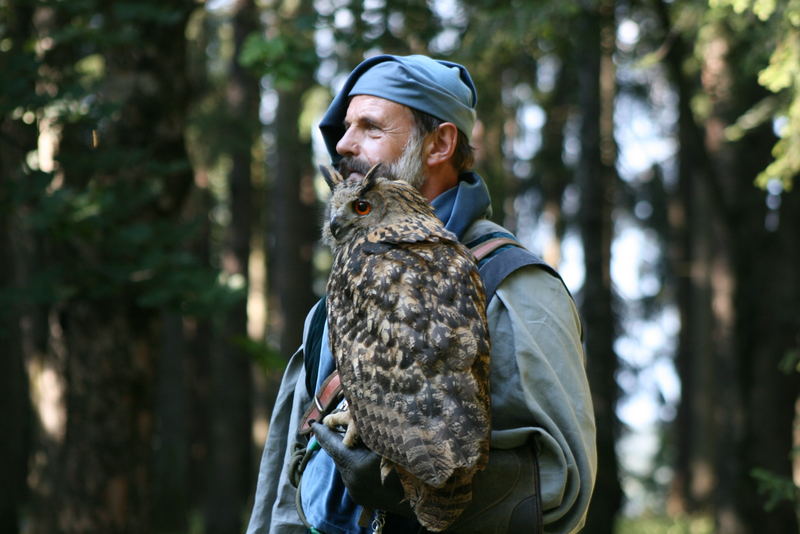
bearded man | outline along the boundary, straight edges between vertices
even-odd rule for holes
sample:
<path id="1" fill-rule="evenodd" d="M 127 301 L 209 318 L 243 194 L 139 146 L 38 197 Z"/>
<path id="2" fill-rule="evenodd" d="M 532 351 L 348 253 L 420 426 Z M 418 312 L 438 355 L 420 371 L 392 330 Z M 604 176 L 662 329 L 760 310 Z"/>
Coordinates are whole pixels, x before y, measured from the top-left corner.
<path id="1" fill-rule="evenodd" d="M 475 252 L 487 290 L 487 313 L 492 344 L 491 363 L 492 422 L 491 448 L 488 467 L 473 478 L 473 502 L 447 532 L 472 533 L 534 532 L 571 533 L 582 529 L 596 476 L 595 426 L 582 345 L 582 328 L 575 304 L 556 271 L 522 248 L 509 231 L 489 221 L 489 194 L 483 179 L 470 169 L 475 161 L 470 141 L 476 118 L 477 91 L 464 66 L 423 56 L 378 56 L 366 60 L 354 69 L 328 109 L 319 126 L 333 163 L 345 177 L 365 173 L 376 163 L 386 164 L 390 175 L 407 178 L 427 198 L 446 227 Z M 385 533 L 426 532 L 415 521 L 395 475 L 381 482 L 378 456 L 364 447 L 345 448 L 338 433 L 316 422 L 327 400 L 326 381 L 335 368 L 328 342 L 324 305 L 316 304 L 307 317 L 301 346 L 287 365 L 270 423 L 248 533 L 290 533 L 363 534 L 381 529 Z M 298 433 L 305 428 L 314 431 L 310 441 Z"/>

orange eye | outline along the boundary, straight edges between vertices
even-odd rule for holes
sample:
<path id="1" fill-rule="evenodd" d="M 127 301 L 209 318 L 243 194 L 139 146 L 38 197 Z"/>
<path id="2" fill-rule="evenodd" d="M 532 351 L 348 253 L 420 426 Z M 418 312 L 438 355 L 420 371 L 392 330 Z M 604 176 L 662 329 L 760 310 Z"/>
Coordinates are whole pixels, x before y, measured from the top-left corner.
<path id="1" fill-rule="evenodd" d="M 353 202 L 353 208 L 356 214 L 363 216 L 368 214 L 371 210 L 371 204 L 363 199 L 359 199 Z"/>

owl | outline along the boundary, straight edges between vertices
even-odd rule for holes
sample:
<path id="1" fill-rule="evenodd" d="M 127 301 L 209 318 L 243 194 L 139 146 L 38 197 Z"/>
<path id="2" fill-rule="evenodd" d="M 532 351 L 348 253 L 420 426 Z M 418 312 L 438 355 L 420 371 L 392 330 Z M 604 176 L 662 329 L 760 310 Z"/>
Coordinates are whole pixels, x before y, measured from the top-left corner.
<path id="1" fill-rule="evenodd" d="M 483 285 L 472 254 L 442 225 L 425 197 L 405 182 L 383 177 L 376 165 L 361 179 L 344 179 L 334 169 L 320 168 L 332 191 L 322 235 L 333 251 L 333 263 L 326 291 L 330 345 L 342 383 L 348 410 L 328 416 L 323 422 L 330 427 L 346 424 L 345 444 L 352 447 L 357 438 L 381 457 L 382 480 L 394 469 L 418 521 L 430 531 L 443 531 L 461 514 L 472 498 L 472 476 L 487 465 L 490 435 L 489 342 Z"/>

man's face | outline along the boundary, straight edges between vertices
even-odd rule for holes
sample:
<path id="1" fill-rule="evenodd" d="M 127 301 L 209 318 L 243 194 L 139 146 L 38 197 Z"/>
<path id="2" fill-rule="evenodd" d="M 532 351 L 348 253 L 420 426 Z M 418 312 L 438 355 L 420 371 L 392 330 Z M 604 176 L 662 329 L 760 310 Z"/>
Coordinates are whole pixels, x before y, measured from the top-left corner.
<path id="1" fill-rule="evenodd" d="M 356 95 L 350 101 L 345 119 L 346 132 L 337 144 L 336 149 L 343 158 L 339 165 L 340 172 L 346 177 L 353 173 L 364 174 L 373 164 L 380 163 L 390 164 L 397 173 L 396 178 L 423 180 L 422 172 L 421 149 L 412 112 L 407 107 L 382 98 L 366 95 Z M 403 158 L 404 153 L 408 147 L 409 153 Z"/>

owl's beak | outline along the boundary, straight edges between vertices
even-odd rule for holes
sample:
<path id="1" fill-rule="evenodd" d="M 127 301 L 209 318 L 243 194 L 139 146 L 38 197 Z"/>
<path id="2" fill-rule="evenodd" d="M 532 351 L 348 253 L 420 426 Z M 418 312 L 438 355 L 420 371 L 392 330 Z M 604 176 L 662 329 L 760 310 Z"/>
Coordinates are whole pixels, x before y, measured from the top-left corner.
<path id="1" fill-rule="evenodd" d="M 333 237 L 338 239 L 340 231 L 341 231 L 342 227 L 338 220 L 338 218 L 333 218 L 330 223 L 329 227 L 331 233 Z"/>

